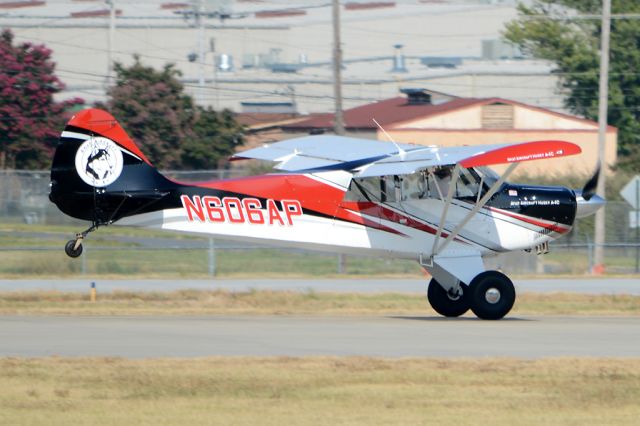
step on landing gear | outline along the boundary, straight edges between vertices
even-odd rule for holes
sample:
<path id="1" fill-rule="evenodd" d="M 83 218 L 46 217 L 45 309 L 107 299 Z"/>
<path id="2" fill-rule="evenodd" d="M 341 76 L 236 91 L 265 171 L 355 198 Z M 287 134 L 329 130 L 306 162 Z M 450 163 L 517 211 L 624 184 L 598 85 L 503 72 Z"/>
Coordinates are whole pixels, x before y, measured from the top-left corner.
<path id="1" fill-rule="evenodd" d="M 77 258 L 82 254 L 83 250 L 82 242 L 85 237 L 91 232 L 92 232 L 98 228 L 98 226 L 96 223 L 86 230 L 80 233 L 76 234 L 76 238 L 68 241 L 65 245 L 65 252 L 69 257 L 73 258 Z"/>

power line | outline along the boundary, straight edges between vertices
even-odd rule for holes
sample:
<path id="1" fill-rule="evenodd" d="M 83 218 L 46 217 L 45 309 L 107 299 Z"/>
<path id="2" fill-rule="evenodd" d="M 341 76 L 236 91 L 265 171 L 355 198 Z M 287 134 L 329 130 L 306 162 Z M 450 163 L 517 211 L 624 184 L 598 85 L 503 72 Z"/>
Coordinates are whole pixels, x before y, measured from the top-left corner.
<path id="1" fill-rule="evenodd" d="M 339 135 L 343 135 L 345 132 L 342 101 L 343 99 L 342 92 L 342 79 L 341 75 L 342 61 L 342 49 L 340 35 L 340 4 L 339 0 L 333 0 L 332 7 L 333 44 L 333 80 L 334 102 L 334 132 Z"/>
<path id="2" fill-rule="evenodd" d="M 533 14 L 531 15 L 525 15 L 520 17 L 521 19 L 534 20 L 544 20 L 567 21 L 572 21 L 589 20 L 598 21 L 603 19 L 603 14 L 588 14 L 570 15 L 562 16 L 540 15 Z M 621 13 L 619 14 L 610 14 L 607 19 L 614 20 L 627 20 L 640 19 L 640 13 Z"/>
<path id="3" fill-rule="evenodd" d="M 108 52 L 108 49 L 91 46 L 84 46 L 58 41 L 50 41 L 35 37 L 31 37 L 17 36 L 17 38 L 28 40 L 34 40 L 49 44 L 58 45 L 93 51 Z M 160 60 L 171 63 L 191 63 L 186 59 L 178 59 L 170 57 L 153 55 L 119 50 L 114 50 L 114 52 L 123 55 L 131 55 L 135 54 L 141 57 L 151 59 Z M 569 76 L 592 75 L 595 71 L 571 72 L 557 72 L 553 71 L 547 75 L 554 76 Z M 498 70 L 494 71 L 486 71 L 460 70 L 466 75 L 504 75 L 505 73 Z M 636 76 L 640 75 L 640 71 L 636 72 L 625 72 L 612 72 L 608 74 L 611 76 Z M 434 78 L 435 77 L 439 78 L 456 77 L 455 75 L 441 74 L 443 75 L 425 75 L 424 77 Z M 501 84 L 495 87 L 503 87 Z M 411 78 L 421 78 L 419 76 Z M 171 51 L 165 48 L 165 51 Z M 528 74 L 522 74 L 524 77 Z"/>

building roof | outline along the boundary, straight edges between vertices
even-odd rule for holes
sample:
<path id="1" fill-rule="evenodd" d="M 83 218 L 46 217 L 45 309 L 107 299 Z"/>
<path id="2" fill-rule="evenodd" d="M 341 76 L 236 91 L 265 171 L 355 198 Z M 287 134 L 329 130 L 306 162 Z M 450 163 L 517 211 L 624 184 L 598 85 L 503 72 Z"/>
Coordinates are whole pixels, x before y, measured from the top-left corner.
<path id="1" fill-rule="evenodd" d="M 377 125 L 373 122 L 373 118 L 383 127 L 395 123 L 424 117 L 465 107 L 477 103 L 483 99 L 469 98 L 456 98 L 450 101 L 438 104 L 407 104 L 407 97 L 396 97 L 357 107 L 344 111 L 345 128 L 355 130 L 376 129 Z M 286 126 L 287 129 L 296 130 L 316 129 L 320 128 L 324 129 L 333 128 L 334 114 L 315 114 L 308 119 Z"/>
<path id="2" fill-rule="evenodd" d="M 305 119 L 297 114 L 287 113 L 235 113 L 235 118 L 239 124 L 246 126 L 248 131 L 258 131 L 276 127 L 280 127 L 284 125 L 289 125 Z"/>
<path id="3" fill-rule="evenodd" d="M 450 101 L 434 104 L 408 104 L 406 97 L 396 97 L 361 106 L 344 111 L 345 128 L 352 131 L 363 130 L 375 130 L 378 126 L 373 122 L 373 118 L 383 127 L 391 127 L 398 124 L 458 110 L 473 106 L 501 103 L 523 107 L 562 117 L 566 119 L 584 123 L 589 123 L 597 127 L 597 122 L 568 114 L 558 112 L 547 109 L 502 98 L 454 98 Z M 283 126 L 283 130 L 294 131 L 308 131 L 314 129 L 332 129 L 334 124 L 334 114 L 328 113 L 326 114 L 311 114 L 308 119 Z"/>

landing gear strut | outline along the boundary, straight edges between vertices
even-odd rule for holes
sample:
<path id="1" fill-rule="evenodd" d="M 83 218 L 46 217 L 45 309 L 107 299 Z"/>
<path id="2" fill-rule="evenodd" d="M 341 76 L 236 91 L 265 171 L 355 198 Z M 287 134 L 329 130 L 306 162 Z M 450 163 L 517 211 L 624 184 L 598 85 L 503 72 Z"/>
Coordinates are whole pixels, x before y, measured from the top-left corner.
<path id="1" fill-rule="evenodd" d="M 97 229 L 99 225 L 94 223 L 91 227 L 84 231 L 76 234 L 76 238 L 68 241 L 65 245 L 65 252 L 69 257 L 73 258 L 77 258 L 82 254 L 83 250 L 82 242 L 85 237 L 91 232 Z"/>

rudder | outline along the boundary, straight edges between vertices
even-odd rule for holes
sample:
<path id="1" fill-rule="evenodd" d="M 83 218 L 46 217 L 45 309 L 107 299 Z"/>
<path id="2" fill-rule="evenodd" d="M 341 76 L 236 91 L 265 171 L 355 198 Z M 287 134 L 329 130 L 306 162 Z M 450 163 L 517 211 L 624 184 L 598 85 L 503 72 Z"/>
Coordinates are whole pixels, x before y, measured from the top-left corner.
<path id="1" fill-rule="evenodd" d="M 152 165 L 111 114 L 99 109 L 91 108 L 79 112 L 70 119 L 61 135 L 60 141 L 55 153 L 51 171 L 51 186 L 50 199 L 62 212 L 76 218 L 91 221 L 96 225 L 108 224 L 133 212 L 138 212 L 162 198 L 178 185 L 163 177 Z"/>

